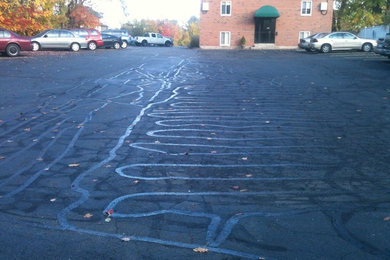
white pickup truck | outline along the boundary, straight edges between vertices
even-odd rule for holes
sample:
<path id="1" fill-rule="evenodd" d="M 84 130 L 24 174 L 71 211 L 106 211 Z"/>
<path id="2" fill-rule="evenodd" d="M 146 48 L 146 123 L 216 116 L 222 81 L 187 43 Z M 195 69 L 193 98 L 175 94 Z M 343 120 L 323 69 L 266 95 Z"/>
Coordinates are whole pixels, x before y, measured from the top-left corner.
<path id="1" fill-rule="evenodd" d="M 174 46 L 173 45 L 173 40 L 170 38 L 165 37 L 158 33 L 145 33 L 144 36 L 139 36 L 135 37 L 136 41 L 136 45 L 140 46 L 140 45 L 144 46 L 153 45 L 164 45 L 168 47 Z"/>

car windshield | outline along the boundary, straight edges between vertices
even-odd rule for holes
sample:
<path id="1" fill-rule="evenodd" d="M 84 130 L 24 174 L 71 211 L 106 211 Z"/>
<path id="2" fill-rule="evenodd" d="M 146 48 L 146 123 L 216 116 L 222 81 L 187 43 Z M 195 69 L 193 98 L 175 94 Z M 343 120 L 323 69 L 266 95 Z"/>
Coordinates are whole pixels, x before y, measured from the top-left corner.
<path id="1" fill-rule="evenodd" d="M 39 37 L 43 36 L 47 31 L 48 33 L 48 30 L 46 30 L 44 31 L 39 33 L 32 37 Z"/>
<path id="2" fill-rule="evenodd" d="M 318 33 L 314 35 L 313 38 L 317 38 L 315 39 L 321 38 L 329 34 L 330 33 Z"/>

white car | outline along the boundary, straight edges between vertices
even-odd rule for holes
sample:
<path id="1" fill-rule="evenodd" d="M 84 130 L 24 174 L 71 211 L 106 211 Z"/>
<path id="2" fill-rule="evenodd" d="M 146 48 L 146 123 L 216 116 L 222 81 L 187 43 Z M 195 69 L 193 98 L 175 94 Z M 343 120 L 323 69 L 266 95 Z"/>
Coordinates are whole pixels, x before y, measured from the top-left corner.
<path id="1" fill-rule="evenodd" d="M 298 45 L 298 47 L 305 50 L 310 52 L 311 51 L 316 51 L 313 49 L 309 47 L 311 40 L 315 38 L 315 39 L 324 37 L 325 36 L 330 33 L 317 33 L 315 34 L 314 34 L 302 39 L 300 39 L 300 41 Z"/>
<path id="2" fill-rule="evenodd" d="M 370 52 L 376 47 L 377 43 L 375 40 L 367 39 L 360 38 L 353 34 L 348 32 L 333 32 L 321 38 L 312 39 L 309 46 L 314 49 L 324 53 L 328 53 L 334 50 L 361 50 L 365 52 Z"/>
<path id="3" fill-rule="evenodd" d="M 88 45 L 87 39 L 84 37 L 80 37 L 76 35 L 72 32 L 68 30 L 60 29 L 52 29 L 54 30 L 49 30 L 42 32 L 35 36 L 33 36 L 31 40 L 33 48 L 33 51 L 37 51 L 43 49 L 49 49 L 58 48 L 69 49 L 76 52 L 80 50 L 80 48 L 87 49 Z"/>

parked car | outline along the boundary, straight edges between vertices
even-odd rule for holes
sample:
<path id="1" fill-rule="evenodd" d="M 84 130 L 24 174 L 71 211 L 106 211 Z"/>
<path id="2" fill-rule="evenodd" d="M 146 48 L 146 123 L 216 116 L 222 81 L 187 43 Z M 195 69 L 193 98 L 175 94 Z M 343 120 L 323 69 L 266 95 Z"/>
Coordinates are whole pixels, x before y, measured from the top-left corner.
<path id="1" fill-rule="evenodd" d="M 99 47 L 103 46 L 103 42 L 101 34 L 98 30 L 94 29 L 85 28 L 82 28 L 78 29 L 68 29 L 80 37 L 85 37 L 87 41 L 88 46 L 87 44 L 89 50 L 94 50 Z"/>
<path id="2" fill-rule="evenodd" d="M 15 33 L 2 28 L 0 28 L 0 52 L 12 57 L 18 56 L 20 53 L 20 51 L 31 51 L 32 49 L 31 39 L 28 37 L 24 37 L 19 35 Z"/>
<path id="3" fill-rule="evenodd" d="M 387 33 L 384 39 L 381 39 L 377 41 L 377 46 L 375 49 L 375 53 L 385 56 L 387 56 L 390 60 L 390 33 Z"/>
<path id="4" fill-rule="evenodd" d="M 73 51 L 78 51 L 82 48 L 86 49 L 88 44 L 86 37 L 80 37 L 68 30 L 60 29 L 54 29 L 52 30 L 47 30 L 40 33 L 32 37 L 31 41 L 33 46 L 33 51 L 37 51 L 41 49 L 61 48 L 65 49 L 69 49 Z"/>
<path id="5" fill-rule="evenodd" d="M 323 33 L 316 33 L 309 36 L 305 38 L 301 39 L 298 45 L 298 47 L 305 50 L 310 52 L 311 51 L 315 51 L 315 49 L 309 46 L 312 39 L 316 39 L 321 38 L 325 36 L 330 33 L 325 33 L 321 32 Z"/>
<path id="6" fill-rule="evenodd" d="M 102 47 L 106 48 L 110 48 L 119 49 L 121 48 L 122 42 L 121 38 L 113 35 L 105 34 L 104 33 L 100 35 L 102 36 L 103 43 Z"/>
<path id="7" fill-rule="evenodd" d="M 333 50 L 361 50 L 365 52 L 371 52 L 377 44 L 376 40 L 366 39 L 360 38 L 353 34 L 348 32 L 333 32 L 321 38 L 312 38 L 309 47 L 327 54 Z"/>
<path id="8" fill-rule="evenodd" d="M 173 42 L 172 38 L 165 37 L 163 36 L 159 33 L 153 33 L 147 32 L 149 33 L 145 33 L 144 36 L 139 36 L 135 38 L 136 44 L 136 45 L 140 46 L 140 45 L 144 46 L 151 45 L 164 45 L 168 47 L 169 47 L 173 46 Z"/>
<path id="9" fill-rule="evenodd" d="M 102 33 L 111 35 L 116 36 L 121 38 L 122 43 L 121 47 L 123 48 L 127 48 L 127 46 L 133 42 L 132 36 L 130 35 L 128 31 L 124 30 L 115 30 L 109 29 L 111 30 L 106 30 L 102 32 Z"/>

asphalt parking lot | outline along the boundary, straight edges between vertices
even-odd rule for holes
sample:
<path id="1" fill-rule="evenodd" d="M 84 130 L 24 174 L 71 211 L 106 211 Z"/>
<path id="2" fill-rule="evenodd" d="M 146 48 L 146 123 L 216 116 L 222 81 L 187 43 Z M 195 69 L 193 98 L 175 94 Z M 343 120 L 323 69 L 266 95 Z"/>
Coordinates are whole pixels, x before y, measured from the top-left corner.
<path id="1" fill-rule="evenodd" d="M 309 259 L 390 259 L 390 60 L 371 53 L 351 52 L 337 52 L 324 55 L 289 50 L 279 51 L 213 51 L 158 47 L 142 48 L 131 47 L 125 50 L 71 51 L 24 53 L 18 58 L 0 57 L 0 259 Z"/>

